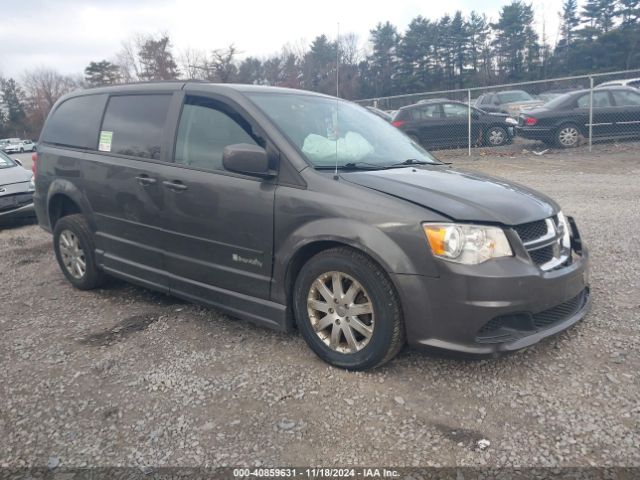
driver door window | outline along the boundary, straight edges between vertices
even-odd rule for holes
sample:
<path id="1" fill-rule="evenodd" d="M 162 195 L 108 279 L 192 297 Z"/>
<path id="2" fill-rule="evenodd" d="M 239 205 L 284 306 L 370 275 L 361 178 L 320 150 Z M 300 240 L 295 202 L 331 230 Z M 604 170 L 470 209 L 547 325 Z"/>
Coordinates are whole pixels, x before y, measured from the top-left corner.
<path id="1" fill-rule="evenodd" d="M 176 163 L 208 170 L 224 170 L 222 159 L 224 148 L 229 145 L 242 143 L 259 145 L 250 133 L 251 127 L 237 114 L 227 111 L 213 102 L 189 103 L 184 105 L 180 121 L 176 143 L 175 158 Z"/>

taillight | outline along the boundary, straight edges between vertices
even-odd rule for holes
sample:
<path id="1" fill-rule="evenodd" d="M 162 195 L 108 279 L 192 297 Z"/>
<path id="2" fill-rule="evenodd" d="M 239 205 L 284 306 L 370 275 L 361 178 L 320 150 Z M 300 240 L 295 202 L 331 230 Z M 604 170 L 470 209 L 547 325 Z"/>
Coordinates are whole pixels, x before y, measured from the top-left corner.
<path id="1" fill-rule="evenodd" d="M 401 120 L 398 120 L 391 122 L 391 124 L 396 127 L 400 127 L 406 123 L 406 122 Z"/>
<path id="2" fill-rule="evenodd" d="M 38 156 L 37 152 L 34 152 L 32 155 L 32 171 L 35 177 L 37 169 L 37 164 Z"/>
<path id="3" fill-rule="evenodd" d="M 524 124 L 528 126 L 532 126 L 536 125 L 538 120 L 536 118 L 532 117 L 526 117 L 525 120 Z"/>

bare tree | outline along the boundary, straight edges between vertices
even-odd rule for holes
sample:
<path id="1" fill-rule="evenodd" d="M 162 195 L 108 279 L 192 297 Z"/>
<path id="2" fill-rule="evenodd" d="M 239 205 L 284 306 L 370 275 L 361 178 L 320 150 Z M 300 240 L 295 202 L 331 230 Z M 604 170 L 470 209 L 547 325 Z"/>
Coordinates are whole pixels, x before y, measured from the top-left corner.
<path id="1" fill-rule="evenodd" d="M 208 62 L 206 53 L 200 50 L 188 48 L 179 55 L 179 64 L 185 78 L 190 79 L 199 79 L 201 80 L 206 79 L 208 67 L 207 68 Z"/>
<path id="2" fill-rule="evenodd" d="M 138 58 L 137 52 L 141 44 L 144 43 L 144 37 L 140 34 L 137 35 L 127 40 L 122 42 L 121 50 L 116 55 L 116 59 L 115 63 L 119 66 L 122 79 L 126 82 L 131 82 L 138 81 L 140 78 L 141 67 Z"/>
<path id="3" fill-rule="evenodd" d="M 23 79 L 23 86 L 26 93 L 28 122 L 32 131 L 39 132 L 49 112 L 57 100 L 65 94 L 80 87 L 78 80 L 70 76 L 63 75 L 55 70 L 47 68 L 40 68 L 25 72 Z"/>
<path id="4" fill-rule="evenodd" d="M 212 52 L 211 60 L 209 63 L 210 72 L 208 78 L 210 80 L 225 83 L 232 83 L 239 72 L 235 64 L 235 57 L 238 52 L 233 44 L 224 49 L 217 49 Z"/>
<path id="5" fill-rule="evenodd" d="M 358 65 L 366 57 L 360 44 L 358 35 L 354 33 L 348 33 L 339 37 L 340 58 L 342 63 L 349 65 Z"/>

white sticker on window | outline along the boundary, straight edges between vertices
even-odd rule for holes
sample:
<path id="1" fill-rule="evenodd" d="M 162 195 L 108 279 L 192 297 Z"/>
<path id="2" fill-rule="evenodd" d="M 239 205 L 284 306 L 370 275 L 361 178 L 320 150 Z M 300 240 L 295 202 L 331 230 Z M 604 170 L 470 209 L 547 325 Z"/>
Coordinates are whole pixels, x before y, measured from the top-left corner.
<path id="1" fill-rule="evenodd" d="M 101 131 L 100 133 L 98 150 L 103 151 L 110 152 L 111 150 L 112 140 L 113 136 L 113 132 L 109 131 Z"/>

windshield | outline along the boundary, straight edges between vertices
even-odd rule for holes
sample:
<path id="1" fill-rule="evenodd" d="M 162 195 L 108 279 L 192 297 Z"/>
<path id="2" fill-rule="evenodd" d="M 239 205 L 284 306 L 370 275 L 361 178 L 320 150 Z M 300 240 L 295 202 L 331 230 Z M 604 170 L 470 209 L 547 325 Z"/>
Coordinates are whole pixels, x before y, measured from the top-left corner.
<path id="1" fill-rule="evenodd" d="M 440 163 L 425 150 L 396 128 L 364 108 L 348 102 L 321 96 L 265 93 L 252 93 L 248 95 L 298 148 L 308 161 L 317 168 L 342 167 L 358 164 L 365 165 L 369 168 L 384 168 L 410 159 L 418 163 L 423 162 L 436 164 Z"/>
<path id="2" fill-rule="evenodd" d="M 507 92 L 499 94 L 499 96 L 501 103 L 509 103 L 513 102 L 530 101 L 535 99 L 525 91 L 510 91 L 512 92 Z"/>
<path id="3" fill-rule="evenodd" d="M 17 165 L 12 159 L 4 154 L 4 153 L 0 152 L 0 169 L 8 168 L 13 167 Z"/>

